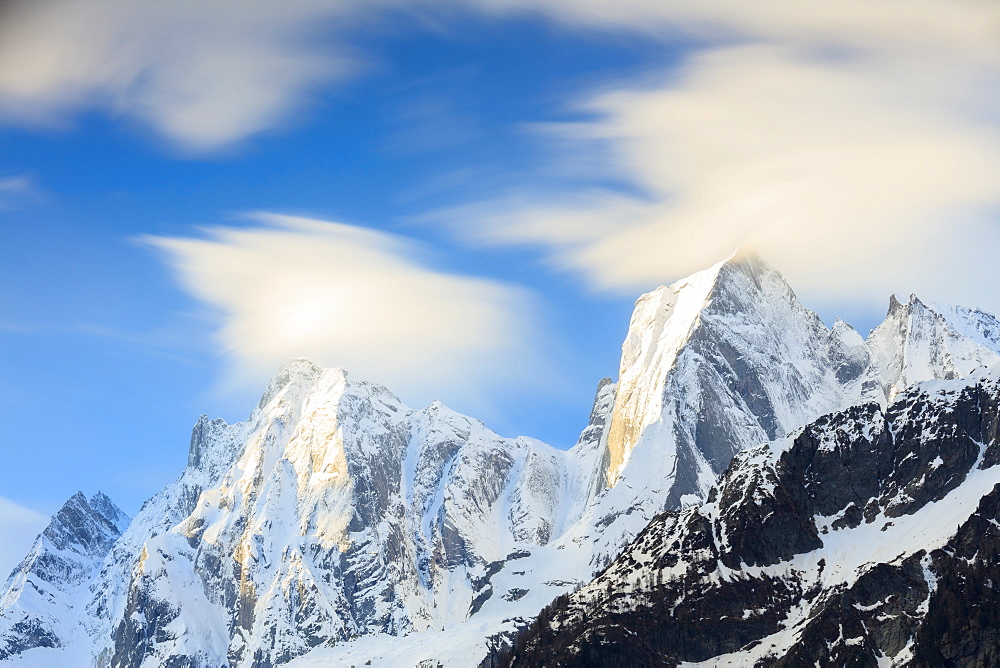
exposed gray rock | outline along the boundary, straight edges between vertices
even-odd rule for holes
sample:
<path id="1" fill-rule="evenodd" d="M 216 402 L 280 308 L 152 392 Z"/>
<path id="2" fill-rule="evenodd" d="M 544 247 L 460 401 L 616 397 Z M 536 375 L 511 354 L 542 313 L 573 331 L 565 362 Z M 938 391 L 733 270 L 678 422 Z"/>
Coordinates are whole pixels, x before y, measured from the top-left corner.
<path id="1" fill-rule="evenodd" d="M 88 499 L 78 491 L 56 513 L 48 525 L 36 539 L 30 552 L 8 578 L 0 597 L 0 659 L 21 660 L 23 653 L 36 648 L 64 648 L 71 640 L 87 599 L 89 585 L 98 574 L 101 562 L 130 520 L 107 496 L 100 492 Z"/>
<path id="2" fill-rule="evenodd" d="M 990 666 L 1000 657 L 1000 598 L 993 589 L 1000 576 L 1000 467 L 984 458 L 999 444 L 1000 381 L 984 380 L 911 388 L 885 410 L 873 403 L 822 417 L 794 437 L 738 454 L 704 505 L 658 516 L 604 573 L 578 592 L 553 604 L 517 641 L 500 666 L 674 666 L 686 661 L 751 666 L 849 665 L 938 666 Z"/>

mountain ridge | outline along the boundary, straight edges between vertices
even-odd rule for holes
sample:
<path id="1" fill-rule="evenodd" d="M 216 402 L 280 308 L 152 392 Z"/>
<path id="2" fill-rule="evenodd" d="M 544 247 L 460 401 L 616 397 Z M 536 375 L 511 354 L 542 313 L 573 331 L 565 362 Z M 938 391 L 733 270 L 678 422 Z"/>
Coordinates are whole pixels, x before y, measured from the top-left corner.
<path id="1" fill-rule="evenodd" d="M 34 542 L 28 554 L 9 576 L 0 595 L 0 661 L 11 659 L 31 649 L 55 649 L 69 645 L 82 611 L 86 588 L 97 575 L 101 560 L 128 525 L 129 518 L 100 490 L 89 499 L 81 492 L 77 492 L 64 503 Z"/>
<path id="2" fill-rule="evenodd" d="M 659 515 L 612 565 L 586 587 L 548 608 L 518 641 L 505 666 L 741 665 L 990 665 L 1000 654 L 1000 636 L 978 622 L 1000 612 L 1000 601 L 992 591 L 970 600 L 963 588 L 990 589 L 991 579 L 971 580 L 970 575 L 994 573 L 1000 538 L 996 523 L 1000 493 L 1000 368 L 995 367 L 972 380 L 935 381 L 906 389 L 888 408 L 869 403 L 823 417 L 794 435 L 739 454 L 703 505 Z"/>
<path id="3" fill-rule="evenodd" d="M 406 406 L 386 388 L 301 359 L 290 360 L 277 371 L 246 421 L 232 425 L 201 416 L 192 430 L 187 466 L 178 479 L 150 499 L 102 559 L 75 635 L 97 666 L 137 666 L 149 660 L 237 666 L 323 663 L 381 657 L 389 664 L 448 658 L 460 665 L 472 655 L 491 656 L 549 602 L 584 585 L 665 510 L 701 506 L 734 457 L 828 415 L 866 402 L 881 408 L 914 381 L 965 376 L 1000 355 L 1000 328 L 982 311 L 899 302 L 866 340 L 842 320 L 829 328 L 799 301 L 780 273 L 755 255 L 742 254 L 639 298 L 625 339 L 619 381 L 601 380 L 587 424 L 573 449 L 560 451 L 528 437 L 506 438 L 437 402 L 418 411 Z"/>

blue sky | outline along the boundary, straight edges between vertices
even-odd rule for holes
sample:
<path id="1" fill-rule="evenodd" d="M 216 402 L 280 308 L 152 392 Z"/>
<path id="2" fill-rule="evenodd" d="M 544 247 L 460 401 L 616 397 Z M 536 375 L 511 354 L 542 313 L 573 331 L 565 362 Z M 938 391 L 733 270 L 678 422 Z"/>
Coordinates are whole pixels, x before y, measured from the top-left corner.
<path id="1" fill-rule="evenodd" d="M 615 373 L 632 303 L 640 293 L 707 266 L 742 246 L 755 247 L 785 273 L 803 301 L 829 322 L 840 315 L 865 333 L 880 320 L 890 291 L 1000 310 L 995 290 L 1000 158 L 997 129 L 1000 20 L 995 2 L 836 3 L 596 1 L 364 3 L 300 0 L 275 9 L 266 3 L 91 3 L 84 14 L 69 0 L 8 5 L 0 23 L 0 368 L 5 467 L 0 470 L 0 529 L 9 539 L 0 568 L 24 551 L 45 517 L 77 490 L 107 492 L 129 513 L 180 472 L 191 426 L 201 412 L 235 421 L 246 416 L 280 358 L 301 355 L 383 382 L 414 407 L 438 398 L 507 435 L 526 434 L 568 448 L 586 419 L 597 380 Z"/>

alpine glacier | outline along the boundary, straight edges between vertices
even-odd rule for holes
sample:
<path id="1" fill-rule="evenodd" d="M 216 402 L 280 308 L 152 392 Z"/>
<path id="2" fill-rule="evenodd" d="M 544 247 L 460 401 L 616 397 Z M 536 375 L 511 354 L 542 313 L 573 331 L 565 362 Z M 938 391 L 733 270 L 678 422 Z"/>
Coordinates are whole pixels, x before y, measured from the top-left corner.
<path id="1" fill-rule="evenodd" d="M 464 666 L 495 660 L 508 641 L 549 602 L 586 584 L 661 512 L 701 504 L 737 453 L 783 437 L 828 413 L 867 403 L 883 407 L 914 382 L 961 377 L 1000 359 L 1000 328 L 989 314 L 892 298 L 888 318 L 865 340 L 843 321 L 830 328 L 800 303 L 778 272 L 753 255 L 740 255 L 639 298 L 625 340 L 618 382 L 601 381 L 588 424 L 574 447 L 564 452 L 527 437 L 505 438 L 438 403 L 418 411 L 407 407 L 386 388 L 304 360 L 292 360 L 281 368 L 246 421 L 233 425 L 201 416 L 193 430 L 187 467 L 177 480 L 147 502 L 121 535 L 102 542 L 92 575 L 80 580 L 83 593 L 50 595 L 52 645 L 84 652 L 95 666 L 240 666 L 362 664 L 412 666 L 424 661 Z M 1 627 L 7 662 L 30 660 L 39 665 L 64 665 L 61 651 L 36 649 L 11 625 Z M 24 590 L 9 585 L 2 602 L 3 621 L 28 604 Z"/>

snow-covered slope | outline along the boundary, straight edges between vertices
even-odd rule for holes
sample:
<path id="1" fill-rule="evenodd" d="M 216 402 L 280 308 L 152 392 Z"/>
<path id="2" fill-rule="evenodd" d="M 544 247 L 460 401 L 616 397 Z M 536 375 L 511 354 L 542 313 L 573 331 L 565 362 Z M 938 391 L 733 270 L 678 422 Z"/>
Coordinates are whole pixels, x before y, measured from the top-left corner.
<path id="1" fill-rule="evenodd" d="M 824 417 L 792 436 L 739 454 L 704 504 L 664 514 L 654 520 L 608 569 L 586 587 L 549 608 L 519 641 L 510 663 L 515 666 L 594 666 L 663 665 L 741 666 L 868 665 L 874 666 L 995 665 L 1000 657 L 1000 598 L 994 590 L 1000 571 L 1000 371 L 974 381 L 949 381 L 917 386 L 901 393 L 887 410 L 873 403 Z"/>
<path id="2" fill-rule="evenodd" d="M 668 287 L 660 288 L 639 299 L 623 349 L 619 387 L 607 441 L 611 459 L 607 475 L 610 482 L 652 472 L 659 481 L 673 477 L 669 499 L 675 506 L 685 494 L 703 495 L 737 451 L 780 436 L 826 412 L 873 397 L 876 387 L 868 374 L 870 357 L 860 336 L 840 321 L 831 331 L 815 314 L 802 306 L 779 273 L 756 256 L 738 256 Z M 673 452 L 662 446 L 674 442 Z M 635 457 L 637 466 L 628 466 Z"/>
<path id="3" fill-rule="evenodd" d="M 88 500 L 82 493 L 77 493 L 64 504 L 37 538 L 27 556 L 10 575 L 0 596 L 0 660 L 34 661 L 37 657 L 55 654 L 49 650 L 60 648 L 66 652 L 78 650 L 86 657 L 89 653 L 89 639 L 79 632 L 79 625 L 89 593 L 88 586 L 97 574 L 101 561 L 128 524 L 129 518 L 103 493 L 98 492 Z M 66 663 L 66 655 L 62 654 L 60 660 Z"/>
<path id="4" fill-rule="evenodd" d="M 437 404 L 413 411 L 383 387 L 298 359 L 280 369 L 247 421 L 233 425 L 201 416 L 193 431 L 187 466 L 179 479 L 149 500 L 100 564 L 83 617 L 64 617 L 92 647 L 97 666 L 134 666 L 171 661 L 197 665 L 365 665 L 408 665 L 451 657 L 452 666 L 491 654 L 553 598 L 583 586 L 662 510 L 700 504 L 735 454 L 783 436 L 824 414 L 867 401 L 884 406 L 887 396 L 918 380 L 963 376 L 1000 353 L 996 323 L 983 312 L 933 307 L 933 317 L 914 316 L 916 306 L 895 307 L 867 341 L 840 320 L 830 329 L 800 303 L 779 273 L 755 256 L 741 255 L 638 299 L 623 350 L 619 382 L 601 381 L 587 426 L 574 449 L 562 452 L 529 438 L 502 438 L 477 421 Z"/>
<path id="5" fill-rule="evenodd" d="M 885 394 L 891 397 L 912 383 L 926 380 L 963 378 L 978 369 L 987 367 L 1000 361 L 1000 324 L 994 316 L 980 310 L 926 303 L 911 294 L 908 303 L 902 303 L 892 296 L 886 320 L 870 334 L 868 343 Z"/>
<path id="6" fill-rule="evenodd" d="M 247 422 L 233 427 L 201 420 L 193 439 L 188 469 L 179 482 L 148 503 L 107 560 L 92 610 L 100 660 L 119 666 L 137 666 L 152 658 L 161 662 L 173 657 L 201 665 L 254 665 L 283 663 L 313 648 L 376 633 L 400 634 L 443 628 L 466 620 L 488 599 L 490 575 L 523 546 L 545 545 L 579 516 L 593 491 L 592 460 L 600 456 L 592 442 L 565 453 L 528 438 L 506 439 L 438 403 L 413 412 L 382 386 L 350 379 L 341 369 L 322 370 L 300 359 L 284 366 Z"/>
<path id="7" fill-rule="evenodd" d="M 660 511 L 700 501 L 737 452 L 784 435 L 823 414 L 866 400 L 880 400 L 882 395 L 865 341 L 848 325 L 839 321 L 830 330 L 814 313 L 802 306 L 780 274 L 757 256 L 743 254 L 638 299 L 623 350 L 617 395 L 603 438 L 609 458 L 605 475 L 610 489 L 598 497 L 571 532 L 571 540 L 591 547 L 593 568 L 611 558 Z"/>

